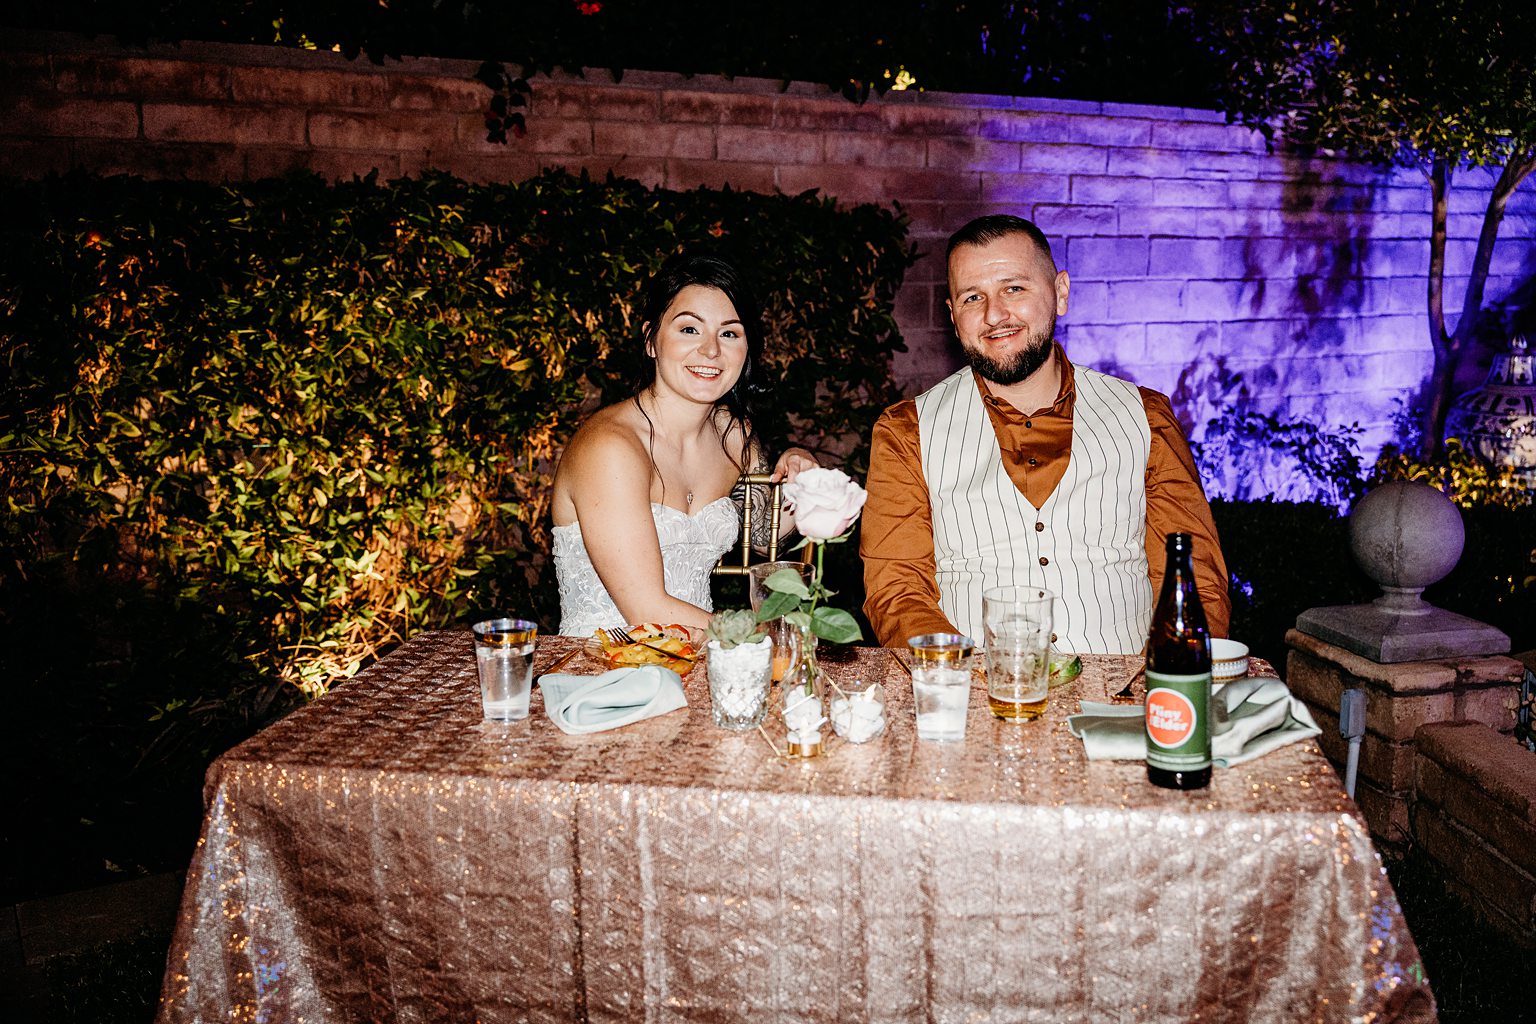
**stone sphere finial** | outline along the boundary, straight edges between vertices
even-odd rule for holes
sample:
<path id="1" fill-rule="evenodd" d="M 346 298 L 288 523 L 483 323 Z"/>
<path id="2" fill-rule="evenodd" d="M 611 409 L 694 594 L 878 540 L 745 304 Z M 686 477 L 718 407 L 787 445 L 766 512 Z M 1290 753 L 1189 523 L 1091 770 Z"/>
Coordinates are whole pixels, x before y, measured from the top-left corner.
<path id="1" fill-rule="evenodd" d="M 1385 595 L 1375 603 L 1405 614 L 1428 608 L 1418 596 L 1423 589 L 1445 577 L 1456 565 L 1464 548 L 1465 532 L 1460 512 L 1442 492 L 1424 482 L 1392 481 L 1375 488 L 1358 502 L 1349 517 L 1352 552 L 1363 571 L 1382 587 Z"/>
<path id="2" fill-rule="evenodd" d="M 1378 487 L 1358 501 L 1349 518 L 1351 548 L 1362 570 L 1382 587 L 1383 595 L 1371 603 L 1311 608 L 1297 616 L 1297 629 L 1382 664 L 1503 653 L 1510 650 L 1510 637 L 1494 627 L 1431 605 L 1422 599 L 1423 588 L 1444 578 L 1456 565 L 1466 542 L 1460 511 L 1441 491 L 1420 482 L 1393 481 Z"/>

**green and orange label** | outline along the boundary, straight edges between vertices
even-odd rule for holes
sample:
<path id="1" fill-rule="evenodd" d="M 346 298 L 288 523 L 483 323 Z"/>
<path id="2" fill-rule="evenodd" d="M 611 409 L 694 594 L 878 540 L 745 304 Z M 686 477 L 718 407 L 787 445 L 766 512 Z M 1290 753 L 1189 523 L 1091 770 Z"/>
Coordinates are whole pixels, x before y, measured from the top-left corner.
<path id="1" fill-rule="evenodd" d="M 1211 678 L 1210 674 L 1176 675 L 1148 672 L 1145 723 L 1148 763 L 1164 770 L 1185 771 L 1206 767 L 1211 761 L 1208 715 Z"/>

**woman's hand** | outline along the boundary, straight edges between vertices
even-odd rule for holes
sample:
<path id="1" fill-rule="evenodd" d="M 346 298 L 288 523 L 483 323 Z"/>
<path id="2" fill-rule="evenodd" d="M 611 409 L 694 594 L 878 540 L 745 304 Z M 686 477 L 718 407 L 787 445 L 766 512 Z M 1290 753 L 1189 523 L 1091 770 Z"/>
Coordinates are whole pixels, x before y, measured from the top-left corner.
<path id="1" fill-rule="evenodd" d="M 792 482 L 801 472 L 820 466 L 813 454 L 806 449 L 793 447 L 786 450 L 778 459 L 771 474 L 771 479 L 776 482 Z M 795 518 L 793 512 L 786 509 L 780 515 L 780 538 L 786 537 L 795 530 Z"/>
<path id="2" fill-rule="evenodd" d="M 818 467 L 819 463 L 811 452 L 803 448 L 792 447 L 786 450 L 778 459 L 771 474 L 771 479 L 775 482 L 792 482 L 801 471 Z"/>

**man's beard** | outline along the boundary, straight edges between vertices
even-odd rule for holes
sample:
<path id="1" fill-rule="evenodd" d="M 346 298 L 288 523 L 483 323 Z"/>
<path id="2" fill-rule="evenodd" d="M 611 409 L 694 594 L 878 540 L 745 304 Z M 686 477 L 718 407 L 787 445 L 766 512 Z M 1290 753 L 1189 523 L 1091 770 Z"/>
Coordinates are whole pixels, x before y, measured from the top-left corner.
<path id="1" fill-rule="evenodd" d="M 979 348 L 963 347 L 967 358 L 974 370 L 987 381 L 1003 386 L 1018 384 L 1040 369 L 1048 360 L 1052 349 L 1055 319 L 1053 315 L 1043 329 L 1030 337 L 1024 347 L 1007 356 L 996 358 Z"/>

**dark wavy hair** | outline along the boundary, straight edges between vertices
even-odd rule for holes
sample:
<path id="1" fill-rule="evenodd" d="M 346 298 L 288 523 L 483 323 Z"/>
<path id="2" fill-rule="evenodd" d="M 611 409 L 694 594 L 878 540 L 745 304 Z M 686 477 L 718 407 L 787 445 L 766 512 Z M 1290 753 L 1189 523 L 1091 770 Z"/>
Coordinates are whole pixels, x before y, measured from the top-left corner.
<path id="1" fill-rule="evenodd" d="M 752 431 L 752 416 L 756 413 L 760 389 L 755 378 L 763 347 L 763 330 L 760 307 L 755 296 L 733 263 L 717 254 L 709 252 L 684 252 L 671 257 L 660 267 L 647 284 L 641 298 L 640 310 L 646 348 L 651 347 L 658 337 L 666 310 L 684 288 L 695 285 L 718 289 L 730 301 L 741 323 L 746 342 L 746 357 L 735 385 L 716 404 L 728 419 L 722 433 L 722 445 L 733 427 L 740 430 L 744 440 L 743 453 L 749 462 L 758 441 Z M 655 362 L 652 358 L 649 375 L 636 390 L 636 397 L 655 383 Z"/>

